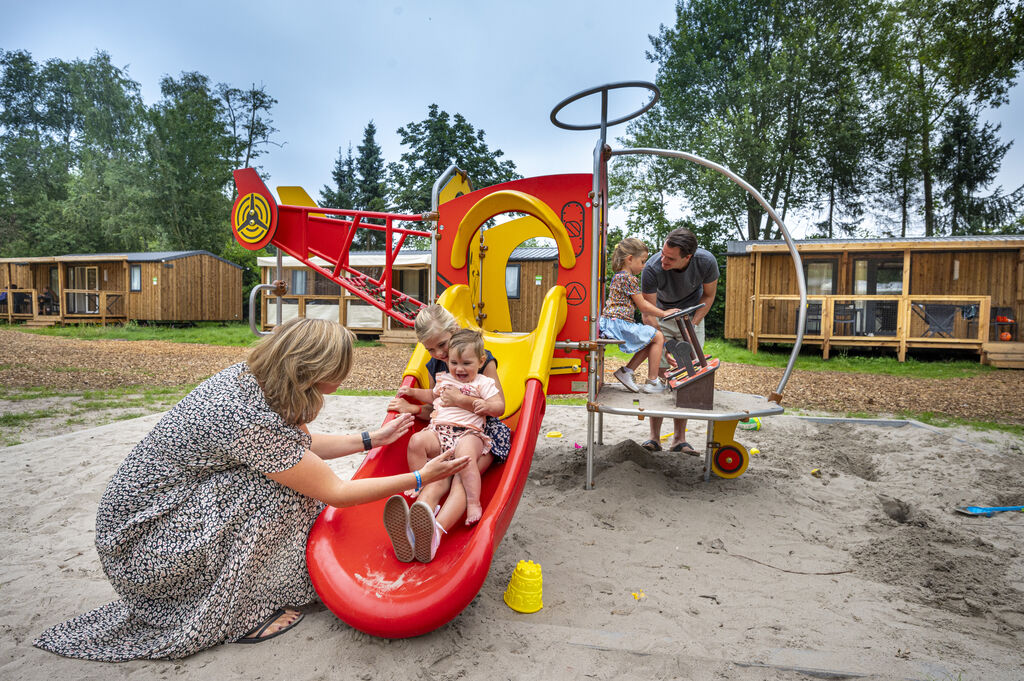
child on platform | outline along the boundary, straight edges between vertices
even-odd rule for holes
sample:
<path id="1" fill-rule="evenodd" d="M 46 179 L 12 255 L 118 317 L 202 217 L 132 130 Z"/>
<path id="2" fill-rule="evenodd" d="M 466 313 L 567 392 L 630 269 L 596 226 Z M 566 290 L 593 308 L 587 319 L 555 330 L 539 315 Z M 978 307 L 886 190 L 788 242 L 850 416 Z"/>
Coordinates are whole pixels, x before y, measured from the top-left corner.
<path id="1" fill-rule="evenodd" d="M 416 559 L 427 562 L 433 558 L 442 534 L 456 523 L 467 509 L 465 489 L 461 477 L 455 477 L 425 485 L 419 492 L 416 503 L 409 509 L 404 498 L 397 495 L 388 500 L 385 510 L 385 524 L 399 560 L 406 562 Z M 417 315 L 414 328 L 419 341 L 432 357 L 426 366 L 431 389 L 437 385 L 437 376 L 449 372 L 450 343 L 454 335 L 462 331 L 456 319 L 442 306 L 434 304 L 423 307 Z M 482 432 L 492 441 L 489 456 L 480 456 L 476 461 L 477 478 L 494 462 L 503 463 L 509 455 L 511 447 L 511 430 L 499 418 L 503 409 L 487 416 Z M 419 400 L 407 391 L 400 391 L 398 396 L 389 403 L 387 410 L 413 414 L 420 420 L 431 421 L 434 397 L 431 391 L 426 400 Z M 497 374 L 497 360 L 485 349 L 483 367 L 478 373 L 493 380 L 500 393 L 501 387 Z M 449 400 L 463 402 L 472 411 L 473 398 L 451 391 L 446 391 Z M 467 512 L 467 525 L 480 519 L 470 520 L 471 513 Z M 447 497 L 439 510 L 438 505 L 446 493 Z"/>
<path id="2" fill-rule="evenodd" d="M 621 340 L 619 347 L 624 353 L 634 353 L 628 363 L 614 372 L 613 376 L 628 389 L 633 392 L 657 393 L 664 392 L 669 386 L 658 377 L 659 365 L 665 338 L 659 329 L 634 321 L 637 308 L 643 314 L 661 318 L 678 311 L 676 308 L 661 310 L 643 297 L 637 276 L 643 269 L 649 254 L 647 246 L 639 239 L 630 237 L 622 240 L 612 252 L 610 267 L 615 273 L 607 290 L 607 297 L 599 321 L 601 337 Z M 633 372 L 648 358 L 648 379 L 643 386 L 637 386 Z"/>

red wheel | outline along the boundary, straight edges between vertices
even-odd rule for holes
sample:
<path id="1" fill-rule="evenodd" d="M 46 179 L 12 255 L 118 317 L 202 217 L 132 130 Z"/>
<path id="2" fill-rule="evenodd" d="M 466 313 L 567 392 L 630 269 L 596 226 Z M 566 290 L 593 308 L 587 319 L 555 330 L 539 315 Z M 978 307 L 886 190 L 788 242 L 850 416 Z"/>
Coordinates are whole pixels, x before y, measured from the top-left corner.
<path id="1" fill-rule="evenodd" d="M 712 470 L 718 477 L 729 479 L 738 477 L 744 473 L 749 463 L 749 458 L 746 449 L 736 443 L 719 447 L 713 454 L 712 461 Z"/>

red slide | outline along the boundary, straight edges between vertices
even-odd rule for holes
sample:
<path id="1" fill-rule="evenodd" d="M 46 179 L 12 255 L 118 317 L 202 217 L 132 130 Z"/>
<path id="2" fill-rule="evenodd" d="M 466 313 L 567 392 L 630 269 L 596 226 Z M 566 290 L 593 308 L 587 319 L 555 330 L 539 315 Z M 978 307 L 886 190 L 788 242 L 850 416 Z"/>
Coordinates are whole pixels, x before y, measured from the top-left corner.
<path id="1" fill-rule="evenodd" d="M 312 582 L 323 603 L 341 620 L 368 634 L 390 638 L 412 637 L 429 632 L 452 620 L 471 602 L 485 582 L 495 550 L 510 524 L 527 479 L 546 404 L 544 389 L 540 381 L 528 378 L 509 457 L 504 464 L 494 465 L 484 474 L 481 498 L 484 509 L 480 522 L 470 529 L 458 522 L 444 538 L 434 560 L 429 563 L 402 563 L 396 558 L 383 524 L 384 501 L 343 509 L 328 507 L 314 523 L 307 543 L 307 563 Z M 353 478 L 385 476 L 408 472 L 406 453 L 409 436 L 370 452 Z M 406 375 L 403 385 L 416 386 L 416 377 Z"/>

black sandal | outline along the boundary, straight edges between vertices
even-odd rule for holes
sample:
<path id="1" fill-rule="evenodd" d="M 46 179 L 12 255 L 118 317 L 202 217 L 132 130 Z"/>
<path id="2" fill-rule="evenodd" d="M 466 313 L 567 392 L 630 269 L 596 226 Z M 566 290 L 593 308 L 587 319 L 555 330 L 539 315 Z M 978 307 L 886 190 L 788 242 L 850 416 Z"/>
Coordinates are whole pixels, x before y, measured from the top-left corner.
<path id="1" fill-rule="evenodd" d="M 670 449 L 671 452 L 684 453 L 693 456 L 698 456 L 699 452 L 693 448 L 690 444 L 686 442 L 674 444 Z"/>
<path id="2" fill-rule="evenodd" d="M 304 614 L 300 610 L 296 619 L 286 626 L 271 634 L 264 636 L 263 633 L 283 616 L 289 613 L 285 608 L 279 608 L 258 626 L 244 635 L 234 642 L 244 644 L 253 644 L 262 642 L 271 639 L 284 633 L 292 628 L 300 622 L 304 618 Z"/>
<path id="3" fill-rule="evenodd" d="M 650 452 L 662 451 L 662 447 L 658 441 L 653 439 L 649 439 L 645 441 L 639 446 Z"/>

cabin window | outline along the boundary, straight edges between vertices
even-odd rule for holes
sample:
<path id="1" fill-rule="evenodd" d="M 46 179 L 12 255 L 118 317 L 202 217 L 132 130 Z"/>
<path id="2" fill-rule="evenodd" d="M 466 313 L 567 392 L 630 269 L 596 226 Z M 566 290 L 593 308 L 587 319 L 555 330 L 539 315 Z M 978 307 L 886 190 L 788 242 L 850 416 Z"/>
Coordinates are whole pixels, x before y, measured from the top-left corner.
<path id="1" fill-rule="evenodd" d="M 520 299 L 520 284 L 521 264 L 507 264 L 505 272 L 505 278 L 506 294 L 508 299 Z"/>
<path id="2" fill-rule="evenodd" d="M 304 295 L 306 292 L 306 286 L 307 270 L 292 270 L 290 291 L 289 292 L 295 295 Z"/>
<path id="3" fill-rule="evenodd" d="M 805 268 L 805 278 L 808 295 L 832 295 L 835 290 L 835 281 L 836 263 L 833 261 L 825 261 L 823 262 L 806 262 L 804 266 Z"/>
<path id="4" fill-rule="evenodd" d="M 49 282 L 49 286 L 51 290 L 56 292 L 60 289 L 59 282 L 59 269 L 56 265 L 49 268 L 48 276 Z"/>
<path id="5" fill-rule="evenodd" d="M 142 284 L 141 265 L 135 264 L 130 266 L 130 291 L 137 292 L 142 290 Z"/>
<path id="6" fill-rule="evenodd" d="M 876 260 L 860 259 L 854 261 L 854 293 L 858 295 L 902 295 L 903 267 L 903 260 Z"/>

